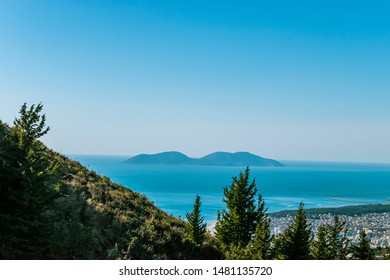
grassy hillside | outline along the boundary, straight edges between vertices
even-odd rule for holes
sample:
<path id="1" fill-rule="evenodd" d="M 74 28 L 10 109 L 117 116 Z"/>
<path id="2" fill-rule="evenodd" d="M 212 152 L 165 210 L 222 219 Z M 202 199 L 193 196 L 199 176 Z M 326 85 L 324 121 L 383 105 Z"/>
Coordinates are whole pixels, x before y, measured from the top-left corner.
<path id="1" fill-rule="evenodd" d="M 15 127 L 10 127 L 0 122 L 0 259 L 210 259 L 221 258 L 221 254 L 212 243 L 210 235 L 202 246 L 196 246 L 188 240 L 184 221 L 169 215 L 158 208 L 144 196 L 112 182 L 106 177 L 102 177 L 78 163 L 45 147 L 41 142 L 37 141 L 27 149 L 24 145 L 29 142 L 21 136 Z"/>
<path id="2" fill-rule="evenodd" d="M 99 257 L 104 258 L 149 259 L 187 259 L 203 257 L 207 259 L 216 257 L 212 248 L 199 248 L 194 246 L 186 239 L 185 222 L 162 211 L 144 196 L 117 184 L 112 183 L 109 178 L 98 176 L 95 172 L 88 170 L 77 162 L 72 161 L 61 155 L 54 154 L 61 166 L 60 173 L 69 191 L 74 198 L 70 200 L 82 202 L 77 213 L 81 218 L 87 215 L 83 220 L 91 222 L 90 229 L 92 233 L 98 230 L 96 237 L 105 248 Z"/>

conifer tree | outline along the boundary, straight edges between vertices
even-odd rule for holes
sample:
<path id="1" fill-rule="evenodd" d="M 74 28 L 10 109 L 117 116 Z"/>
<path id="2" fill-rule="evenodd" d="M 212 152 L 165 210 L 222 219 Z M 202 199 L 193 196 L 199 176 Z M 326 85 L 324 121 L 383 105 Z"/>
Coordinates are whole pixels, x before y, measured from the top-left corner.
<path id="1" fill-rule="evenodd" d="M 326 226 L 327 236 L 328 248 L 328 252 L 327 259 L 332 260 L 341 260 L 346 259 L 347 255 L 349 252 L 349 242 L 347 236 L 347 229 L 345 221 L 341 221 L 338 215 L 336 215 L 332 224 Z"/>
<path id="2" fill-rule="evenodd" d="M 43 210 L 52 202 L 59 190 L 58 178 L 54 176 L 57 166 L 51 163 L 45 152 L 44 146 L 38 139 L 47 133 L 49 129 L 46 125 L 45 115 L 41 115 L 42 105 L 33 105 L 28 109 L 25 103 L 21 108 L 19 118 L 14 120 L 14 126 L 10 128 L 3 126 L 0 155 L 0 191 L 3 195 L 0 210 L 0 225 L 2 229 L 0 233 L 4 257 L 9 259 L 18 258 L 28 259 L 43 255 L 47 242 L 43 241 L 48 233 L 45 229 L 45 220 L 42 215 Z"/>
<path id="3" fill-rule="evenodd" d="M 205 238 L 206 228 L 206 221 L 205 223 L 204 218 L 201 214 L 200 208 L 201 206 L 200 196 L 196 194 L 196 197 L 193 210 L 191 213 L 186 213 L 186 217 L 188 222 L 187 230 L 190 238 L 196 245 L 201 245 L 203 242 Z"/>
<path id="4" fill-rule="evenodd" d="M 227 259 L 266 259 L 270 257 L 271 246 L 272 238 L 270 232 L 270 221 L 266 212 L 265 204 L 261 195 L 256 196 L 257 191 L 255 180 L 249 181 L 249 168 L 247 167 L 244 173 L 240 173 L 239 177 L 233 177 L 233 183 L 224 189 L 224 201 L 227 209 L 217 213 L 216 234 L 217 241 L 224 251 Z"/>
<path id="5" fill-rule="evenodd" d="M 328 260 L 329 258 L 329 247 L 328 240 L 327 229 L 325 225 L 321 225 L 317 228 L 317 232 L 316 237 L 313 241 L 311 252 L 313 259 L 320 260 Z"/>
<path id="6" fill-rule="evenodd" d="M 272 237 L 270 231 L 270 220 L 266 213 L 267 209 L 265 209 L 265 203 L 263 199 L 261 193 L 258 198 L 259 203 L 258 204 L 258 218 L 256 224 L 256 228 L 254 234 L 253 240 L 247 245 L 247 249 L 249 250 L 250 254 L 250 259 L 269 259 L 271 255 L 271 251 Z"/>
<path id="7" fill-rule="evenodd" d="M 23 150 L 27 152 L 34 146 L 37 147 L 37 140 L 49 132 L 50 128 L 46 126 L 46 116 L 40 114 L 44 106 L 41 103 L 37 105 L 32 105 L 28 110 L 25 102 L 20 109 L 20 117 L 14 120 L 14 132 L 19 147 Z"/>
<path id="8" fill-rule="evenodd" d="M 352 247 L 353 258 L 361 260 L 371 260 L 375 259 L 375 252 L 370 246 L 370 240 L 367 236 L 364 230 L 360 230 L 359 236 L 358 243 Z"/>
<path id="9" fill-rule="evenodd" d="M 17 180 L 9 190 L 9 196 L 18 206 L 23 208 L 24 213 L 35 214 L 39 213 L 47 204 L 51 202 L 56 193 L 55 189 L 58 179 L 54 174 L 59 166 L 50 161 L 46 154 L 46 149 L 38 139 L 44 135 L 49 131 L 49 127 L 46 127 L 46 120 L 45 115 L 40 115 L 43 107 L 42 104 L 32 105 L 28 110 L 25 102 L 20 111 L 20 117 L 14 121 L 14 127 L 11 128 L 11 136 L 14 143 L 17 143 L 16 150 L 18 154 L 16 158 L 16 172 Z"/>
<path id="10" fill-rule="evenodd" d="M 225 202 L 227 209 L 220 212 L 218 214 L 216 226 L 216 236 L 218 241 L 222 246 L 227 247 L 231 245 L 244 247 L 249 243 L 256 228 L 256 222 L 258 219 L 259 213 L 257 208 L 256 210 L 255 197 L 257 191 L 256 187 L 255 180 L 249 183 L 249 168 L 247 167 L 244 173 L 240 173 L 239 177 L 232 177 L 233 181 L 230 186 L 224 188 L 224 197 L 223 201 Z"/>
<path id="11" fill-rule="evenodd" d="M 284 233 L 278 236 L 279 240 L 278 239 L 277 257 L 281 259 L 296 260 L 305 260 L 310 259 L 311 232 L 308 224 L 306 215 L 303 209 L 304 204 L 301 202 L 297 213 L 292 222 L 284 232 Z"/>

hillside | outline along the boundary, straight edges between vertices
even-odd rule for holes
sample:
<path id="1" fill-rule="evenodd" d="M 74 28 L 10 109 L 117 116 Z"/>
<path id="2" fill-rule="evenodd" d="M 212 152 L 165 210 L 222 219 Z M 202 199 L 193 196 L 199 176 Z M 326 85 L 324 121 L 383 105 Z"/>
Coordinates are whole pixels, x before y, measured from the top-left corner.
<path id="1" fill-rule="evenodd" d="M 203 157 L 198 159 L 191 158 L 181 153 L 173 151 L 174 152 L 166 152 L 155 154 L 141 154 L 128 159 L 123 163 L 132 164 L 151 164 L 184 165 L 196 165 L 219 166 L 282 166 L 284 165 L 275 160 L 263 158 L 259 156 L 246 152 L 238 152 L 234 153 L 222 152 L 216 152 Z"/>
<path id="2" fill-rule="evenodd" d="M 109 178 L 100 176 L 77 162 L 47 148 L 40 142 L 33 139 L 19 128 L 11 127 L 0 122 L 0 259 L 208 259 L 221 258 L 221 253 L 210 243 L 211 237 L 201 246 L 196 246 L 188 240 L 185 228 L 185 222 L 166 213 L 158 208 L 143 195 L 112 182 Z"/>

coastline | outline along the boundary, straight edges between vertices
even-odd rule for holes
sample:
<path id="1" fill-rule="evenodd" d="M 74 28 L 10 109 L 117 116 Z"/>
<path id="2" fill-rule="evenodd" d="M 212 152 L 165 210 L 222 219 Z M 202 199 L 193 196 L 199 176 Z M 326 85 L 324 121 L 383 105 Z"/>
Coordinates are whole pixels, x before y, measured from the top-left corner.
<path id="1" fill-rule="evenodd" d="M 390 164 L 340 163 L 294 161 L 280 161 L 287 164 L 282 168 L 258 167 L 251 167 L 251 179 L 256 179 L 257 192 L 262 194 L 269 214 L 285 210 L 297 210 L 300 202 L 305 203 L 305 209 L 326 208 L 333 208 L 373 204 L 384 204 L 389 202 L 390 194 L 388 190 L 388 185 L 390 181 Z M 122 164 L 124 156 L 74 155 L 69 155 L 70 158 L 74 158 L 103 176 L 108 176 L 111 180 L 132 190 L 145 195 L 157 206 L 168 213 L 181 218 L 185 218 L 185 213 L 192 210 L 195 194 L 201 195 L 202 211 L 208 224 L 216 220 L 218 210 L 224 209 L 223 196 L 223 188 L 231 184 L 232 177 L 237 176 L 244 167 L 233 167 L 166 165 L 136 165 Z"/>

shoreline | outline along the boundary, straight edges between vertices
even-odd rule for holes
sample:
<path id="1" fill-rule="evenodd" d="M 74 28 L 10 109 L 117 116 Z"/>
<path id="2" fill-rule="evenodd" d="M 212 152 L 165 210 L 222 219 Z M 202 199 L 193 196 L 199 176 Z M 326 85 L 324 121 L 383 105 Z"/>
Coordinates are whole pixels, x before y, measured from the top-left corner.
<path id="1" fill-rule="evenodd" d="M 333 215 L 337 214 L 339 215 L 354 216 L 358 216 L 370 213 L 390 213 L 390 202 L 387 204 L 367 204 L 361 205 L 345 206 L 337 207 L 315 208 L 310 208 L 304 209 L 307 215 L 314 215 L 329 214 Z M 297 210 L 283 210 L 280 211 L 268 213 L 269 217 L 271 217 L 292 216 L 296 214 Z"/>

